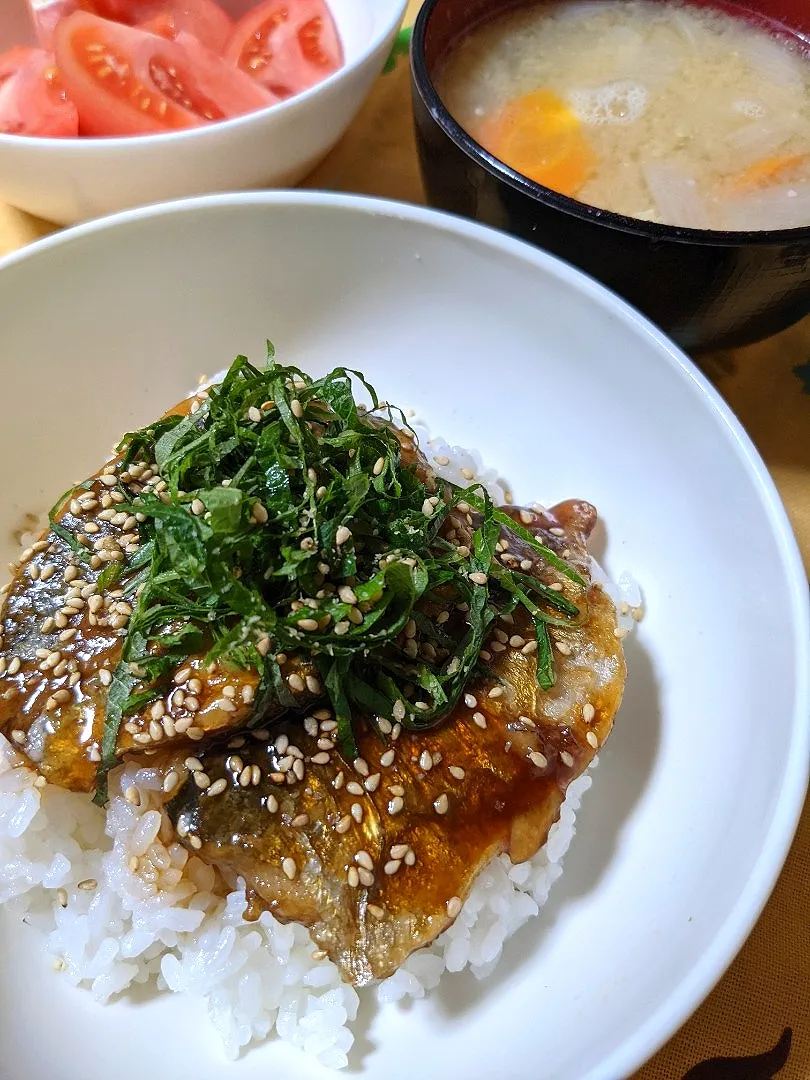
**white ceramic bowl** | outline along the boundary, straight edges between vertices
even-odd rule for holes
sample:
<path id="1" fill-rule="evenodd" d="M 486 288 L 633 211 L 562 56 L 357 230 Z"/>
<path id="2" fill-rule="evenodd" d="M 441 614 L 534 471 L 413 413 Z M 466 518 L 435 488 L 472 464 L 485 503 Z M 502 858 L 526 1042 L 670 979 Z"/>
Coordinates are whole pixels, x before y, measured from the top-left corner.
<path id="1" fill-rule="evenodd" d="M 242 189 L 291 186 L 303 178 L 339 140 L 362 104 L 383 67 L 404 13 L 407 0 L 329 0 L 344 46 L 345 64 L 324 82 L 280 104 L 228 121 L 180 132 L 134 138 L 80 139 L 38 139 L 0 134 L 0 199 L 38 216 L 62 224 L 71 224 L 118 210 L 184 196 Z M 32 41 L 23 0 L 4 0 L 0 20 L 0 53 L 13 45 Z M 252 4 L 252 0 L 222 0 L 222 6 L 236 17 Z"/>
<path id="2" fill-rule="evenodd" d="M 7 259 L 0 269 L 0 320 L 5 364 L 0 408 L 1 558 L 12 555 L 8 534 L 26 510 L 39 509 L 96 466 L 120 432 L 142 425 L 242 350 L 261 361 L 270 336 L 281 359 L 319 373 L 338 363 L 362 369 L 389 400 L 414 408 L 452 442 L 474 446 L 512 482 L 517 500 L 590 497 L 603 515 L 596 551 L 613 576 L 630 569 L 645 591 L 646 617 L 627 643 L 627 696 L 578 819 L 578 833 L 546 909 L 513 939 L 489 982 L 453 975 L 410 1010 L 362 1008 L 351 1075 L 383 1079 L 615 1080 L 626 1077 L 680 1025 L 725 969 L 759 914 L 787 852 L 805 790 L 808 763 L 810 642 L 807 582 L 787 520 L 765 467 L 727 407 L 689 361 L 641 316 L 576 270 L 509 237 L 419 208 L 340 196 L 282 192 L 217 197 L 139 211 L 81 227 Z M 195 1003 L 144 995 L 103 1008 L 55 976 L 39 934 L 0 913 L 0 1073 L 22 1080 L 87 1080 L 87 1048 L 121 1080 L 186 1072 L 202 1080 L 328 1077 L 300 1053 L 276 1042 L 225 1068 L 218 1042 Z"/>

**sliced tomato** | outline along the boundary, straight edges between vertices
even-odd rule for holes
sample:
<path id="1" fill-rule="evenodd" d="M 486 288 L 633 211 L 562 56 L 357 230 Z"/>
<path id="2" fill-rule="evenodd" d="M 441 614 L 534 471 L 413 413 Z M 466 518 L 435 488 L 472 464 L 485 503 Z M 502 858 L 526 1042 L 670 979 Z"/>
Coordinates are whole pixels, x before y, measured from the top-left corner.
<path id="1" fill-rule="evenodd" d="M 0 132 L 7 134 L 18 134 L 43 137 L 66 137 L 78 135 L 78 115 L 75 105 L 67 99 L 53 55 L 43 50 L 18 46 L 0 57 Z"/>
<path id="2" fill-rule="evenodd" d="M 151 3 L 144 0 L 134 3 L 123 0 L 96 0 L 105 9 L 98 13 L 123 22 L 137 25 L 161 36 L 174 39 L 182 32 L 192 33 L 204 46 L 221 55 L 225 50 L 236 25 L 215 0 L 155 0 Z M 126 8 L 132 9 L 133 14 L 125 15 Z"/>
<path id="3" fill-rule="evenodd" d="M 339 68 L 343 62 L 343 51 L 335 22 L 324 0 L 267 0 L 239 19 L 224 55 L 243 71 L 250 74 L 279 97 L 287 97 L 318 83 Z"/>
<path id="4" fill-rule="evenodd" d="M 151 134 L 196 126 L 205 122 L 224 119 L 265 107 L 277 100 L 264 88 L 201 45 L 194 36 L 181 31 L 175 41 L 165 40 L 141 29 L 124 26 L 83 12 L 75 12 L 59 24 L 56 33 L 56 58 L 67 92 L 78 109 L 80 133 L 101 136 Z"/>
<path id="5" fill-rule="evenodd" d="M 192 32 L 207 47 L 218 53 L 223 52 L 236 24 L 214 0 L 27 0 L 39 43 L 45 48 L 52 48 L 56 26 L 65 17 L 77 10 L 84 11 L 127 25 L 141 25 L 165 37 L 175 38 L 180 31 Z"/>

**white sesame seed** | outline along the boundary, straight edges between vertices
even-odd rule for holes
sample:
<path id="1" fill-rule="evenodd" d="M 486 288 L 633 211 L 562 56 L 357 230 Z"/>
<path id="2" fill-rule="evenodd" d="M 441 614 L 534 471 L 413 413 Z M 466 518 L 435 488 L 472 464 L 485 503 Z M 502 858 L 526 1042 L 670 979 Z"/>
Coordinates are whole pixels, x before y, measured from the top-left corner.
<path id="1" fill-rule="evenodd" d="M 566 751 L 562 751 L 560 754 L 560 758 L 564 765 L 568 767 L 572 767 L 574 763 L 574 758 L 570 753 Z"/>
<path id="2" fill-rule="evenodd" d="M 296 672 L 288 676 L 286 680 L 289 687 L 293 692 L 300 693 L 304 691 L 306 687 L 303 679 Z"/>
<path id="3" fill-rule="evenodd" d="M 531 751 L 528 756 L 533 765 L 539 768 L 545 768 L 548 764 L 547 758 L 540 751 Z"/>
<path id="4" fill-rule="evenodd" d="M 282 862 L 282 869 L 285 875 L 289 880 L 293 880 L 296 876 L 297 872 L 297 866 L 294 860 L 290 857 L 285 857 Z"/>
<path id="5" fill-rule="evenodd" d="M 391 799 L 388 805 L 388 813 L 393 816 L 401 812 L 404 807 L 404 799 L 398 795 Z"/>
<path id="6" fill-rule="evenodd" d="M 455 919 L 461 911 L 462 905 L 461 899 L 457 896 L 452 896 L 446 903 L 446 909 L 449 917 Z"/>
<path id="7" fill-rule="evenodd" d="M 335 827 L 336 832 L 343 834 L 349 830 L 352 820 L 350 815 L 343 815 L 336 824 Z"/>
<path id="8" fill-rule="evenodd" d="M 482 729 L 485 729 L 487 726 L 487 722 L 485 716 L 480 712 L 474 712 L 472 717 L 473 721 L 476 725 Z"/>
<path id="9" fill-rule="evenodd" d="M 597 749 L 599 745 L 598 737 L 594 731 L 590 730 L 586 733 L 586 739 L 589 744 L 592 748 Z"/>
<path id="10" fill-rule="evenodd" d="M 521 653 L 526 656 L 531 655 L 536 652 L 537 648 L 537 644 L 536 640 L 532 640 L 527 642 L 521 649 Z"/>
<path id="11" fill-rule="evenodd" d="M 325 751 L 313 755 L 311 759 L 312 763 L 321 765 L 326 764 L 330 761 L 330 754 Z"/>
<path id="12" fill-rule="evenodd" d="M 211 781 L 207 773 L 203 771 L 196 771 L 192 774 L 197 787 L 202 790 L 206 790 L 211 785 Z"/>
<path id="13" fill-rule="evenodd" d="M 570 646 L 567 642 L 561 641 L 556 641 L 555 646 L 560 653 L 565 656 L 570 655 L 572 650 Z"/>
<path id="14" fill-rule="evenodd" d="M 202 841 L 199 836 L 195 835 L 190 835 L 188 838 L 189 844 L 196 850 L 200 850 L 202 847 Z"/>
<path id="15" fill-rule="evenodd" d="M 500 686 L 496 686 L 491 688 L 488 694 L 488 698 L 495 699 L 500 698 L 504 692 L 503 688 Z"/>
<path id="16" fill-rule="evenodd" d="M 277 798 L 272 794 L 267 796 L 265 805 L 268 812 L 273 813 L 277 813 L 279 805 Z"/>
<path id="17" fill-rule="evenodd" d="M 446 793 L 443 793 L 437 797 L 433 804 L 434 808 L 438 814 L 442 815 L 446 814 L 449 808 L 449 801 Z"/>
<path id="18" fill-rule="evenodd" d="M 290 823 L 293 828 L 302 828 L 309 824 L 309 815 L 302 813 L 293 818 Z"/>
<path id="19" fill-rule="evenodd" d="M 338 527 L 335 536 L 335 542 L 336 546 L 340 546 L 347 542 L 351 538 L 352 534 L 350 529 L 344 525 Z"/>
<path id="20" fill-rule="evenodd" d="M 294 759 L 292 770 L 294 775 L 299 781 L 303 780 L 305 773 L 305 767 L 303 761 L 300 759 Z"/>
<path id="21" fill-rule="evenodd" d="M 358 869 L 354 866 L 350 866 L 347 872 L 347 881 L 350 887 L 357 888 L 360 882 Z"/>
<path id="22" fill-rule="evenodd" d="M 364 887 L 369 888 L 373 886 L 374 882 L 374 874 L 365 868 L 358 868 L 358 875 L 360 882 Z"/>
<path id="23" fill-rule="evenodd" d="M 380 765 L 387 768 L 395 761 L 395 750 L 391 747 L 380 756 Z"/>
<path id="24" fill-rule="evenodd" d="M 364 779 L 364 786 L 366 790 L 371 793 L 378 789 L 380 781 L 380 773 L 375 773 Z"/>
<path id="25" fill-rule="evenodd" d="M 401 865 L 401 859 L 391 859 L 384 864 L 384 873 L 389 876 L 396 874 Z"/>
<path id="26" fill-rule="evenodd" d="M 489 577 L 485 573 L 478 571 L 469 574 L 469 580 L 475 584 L 483 586 L 487 583 Z"/>
<path id="27" fill-rule="evenodd" d="M 595 707 L 588 701 L 583 707 L 582 713 L 583 719 L 586 723 L 591 723 L 595 717 Z"/>
<path id="28" fill-rule="evenodd" d="M 360 783 L 354 780 L 350 780 L 346 785 L 346 791 L 350 794 L 360 796 L 364 795 L 364 789 Z"/>
<path id="29" fill-rule="evenodd" d="M 163 784 L 163 791 L 168 794 L 172 792 L 178 784 L 179 776 L 176 770 L 170 770 L 165 776 Z"/>
<path id="30" fill-rule="evenodd" d="M 374 867 L 373 861 L 369 853 L 365 850 L 361 849 L 355 853 L 354 858 L 355 861 L 358 865 L 363 867 L 370 871 L 373 871 Z"/>
<path id="31" fill-rule="evenodd" d="M 461 767 L 452 765 L 448 767 L 449 774 L 458 780 L 463 780 L 466 774 L 464 769 Z"/>
<path id="32" fill-rule="evenodd" d="M 362 776 L 368 776 L 370 771 L 367 762 L 361 757 L 357 757 L 353 763 L 353 768 Z"/>
<path id="33" fill-rule="evenodd" d="M 364 813 L 362 805 L 356 802 L 351 805 L 350 811 L 351 815 L 358 824 L 362 822 Z"/>
<path id="34" fill-rule="evenodd" d="M 376 461 L 373 467 L 373 476 L 379 476 L 382 472 L 385 466 L 385 457 L 379 457 Z"/>

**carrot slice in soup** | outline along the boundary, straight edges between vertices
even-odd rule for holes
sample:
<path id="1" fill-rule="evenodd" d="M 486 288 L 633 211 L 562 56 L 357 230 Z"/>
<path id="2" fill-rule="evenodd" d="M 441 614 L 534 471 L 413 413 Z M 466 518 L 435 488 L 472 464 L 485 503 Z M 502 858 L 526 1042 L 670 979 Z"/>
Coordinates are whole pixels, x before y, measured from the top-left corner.
<path id="1" fill-rule="evenodd" d="M 795 154 L 793 155 L 776 155 L 768 157 L 754 163 L 737 176 L 729 179 L 728 186 L 732 191 L 737 193 L 746 192 L 765 187 L 778 182 L 791 172 L 807 162 L 807 155 Z"/>
<path id="2" fill-rule="evenodd" d="M 543 185 L 568 196 L 574 196 L 594 172 L 598 159 L 582 133 L 581 122 L 559 97 L 550 90 L 540 89 L 510 102 L 498 113 L 484 120 L 473 135 L 489 152 L 520 173 Z"/>

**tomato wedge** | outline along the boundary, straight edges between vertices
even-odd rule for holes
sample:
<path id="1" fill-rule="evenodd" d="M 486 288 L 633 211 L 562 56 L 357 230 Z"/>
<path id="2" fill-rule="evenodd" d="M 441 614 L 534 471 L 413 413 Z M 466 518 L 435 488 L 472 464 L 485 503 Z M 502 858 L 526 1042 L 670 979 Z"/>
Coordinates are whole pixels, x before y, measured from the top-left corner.
<path id="1" fill-rule="evenodd" d="M 186 128 L 239 115 L 271 104 L 277 99 L 264 88 L 201 45 L 194 36 L 180 31 L 176 41 L 166 40 L 140 29 L 125 26 L 82 12 L 75 12 L 59 24 L 56 31 L 56 58 L 67 93 L 78 109 L 80 133 L 101 136 L 151 134 Z"/>
<path id="2" fill-rule="evenodd" d="M 75 105 L 67 99 L 53 56 L 44 50 L 18 46 L 0 57 L 0 133 L 47 137 L 66 137 L 78 135 L 78 115 Z"/>
<path id="3" fill-rule="evenodd" d="M 196 36 L 203 45 L 220 54 L 225 50 L 235 26 L 234 22 L 215 0 L 95 0 L 101 16 L 131 25 L 137 25 L 174 40 L 180 32 L 188 32 Z"/>
<path id="4" fill-rule="evenodd" d="M 27 0 L 39 43 L 45 48 L 52 48 L 55 29 L 60 21 L 75 11 L 83 11 L 128 25 L 155 24 L 146 27 L 166 37 L 175 38 L 180 31 L 192 32 L 204 45 L 218 53 L 223 52 L 234 29 L 234 22 L 214 0 Z"/>
<path id="5" fill-rule="evenodd" d="M 239 19 L 224 56 L 243 71 L 251 75 L 279 97 L 287 97 L 318 83 L 339 68 L 343 62 L 343 50 L 334 20 L 324 0 L 267 0 Z"/>

